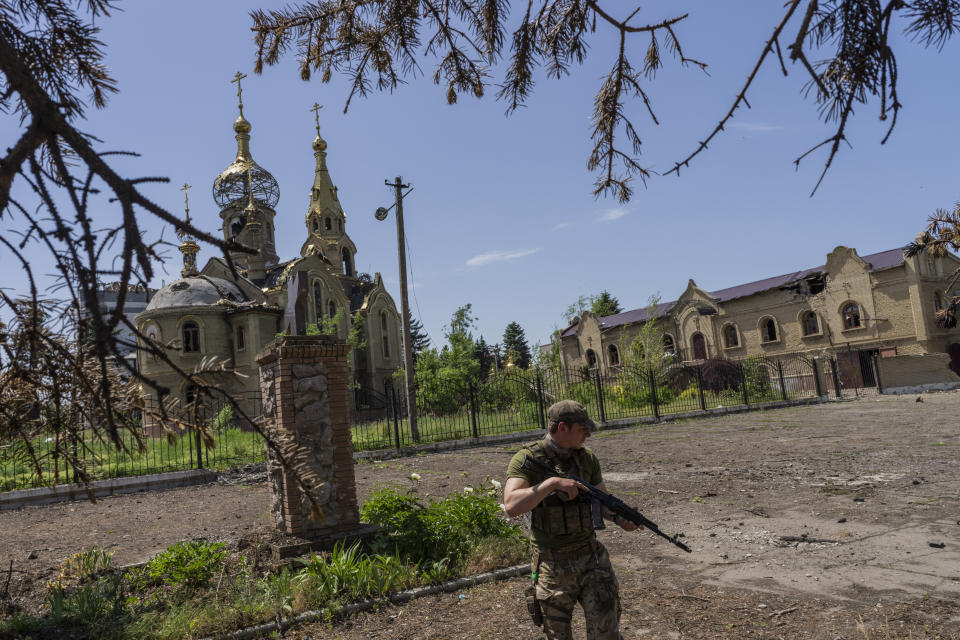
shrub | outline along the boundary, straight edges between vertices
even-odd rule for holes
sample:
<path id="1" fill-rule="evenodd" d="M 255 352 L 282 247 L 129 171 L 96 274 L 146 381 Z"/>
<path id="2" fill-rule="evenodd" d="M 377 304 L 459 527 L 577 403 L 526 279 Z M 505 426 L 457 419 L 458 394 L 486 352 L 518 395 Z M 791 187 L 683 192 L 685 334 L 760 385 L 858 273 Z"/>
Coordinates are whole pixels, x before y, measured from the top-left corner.
<path id="1" fill-rule="evenodd" d="M 224 543 L 210 543 L 201 540 L 178 542 L 153 558 L 131 580 L 137 588 L 147 588 L 151 586 L 168 587 L 178 593 L 190 592 L 207 585 L 210 581 L 221 569 L 228 552 Z"/>

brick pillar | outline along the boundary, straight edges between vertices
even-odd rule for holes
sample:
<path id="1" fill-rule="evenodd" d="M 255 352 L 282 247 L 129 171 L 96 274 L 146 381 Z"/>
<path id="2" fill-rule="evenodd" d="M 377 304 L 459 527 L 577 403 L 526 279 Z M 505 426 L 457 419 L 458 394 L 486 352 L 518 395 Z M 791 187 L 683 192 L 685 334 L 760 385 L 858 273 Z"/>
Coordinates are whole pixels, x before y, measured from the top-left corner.
<path id="1" fill-rule="evenodd" d="M 339 538 L 360 527 L 356 493 L 350 423 L 350 405 L 348 391 L 347 344 L 331 336 L 285 336 L 267 345 L 258 355 L 265 433 L 278 443 L 288 464 L 299 472 L 301 484 L 292 471 L 284 469 L 275 453 L 267 446 L 268 481 L 272 492 L 271 509 L 276 529 L 288 534 L 306 539 Z"/>

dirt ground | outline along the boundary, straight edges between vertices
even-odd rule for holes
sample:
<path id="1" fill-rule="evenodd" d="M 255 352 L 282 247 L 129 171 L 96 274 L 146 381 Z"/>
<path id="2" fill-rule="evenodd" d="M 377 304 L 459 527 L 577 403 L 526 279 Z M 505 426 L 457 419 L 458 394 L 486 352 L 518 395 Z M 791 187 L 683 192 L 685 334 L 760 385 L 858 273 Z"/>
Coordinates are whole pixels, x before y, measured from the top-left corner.
<path id="1" fill-rule="evenodd" d="M 601 458 L 607 487 L 669 532 L 681 531 L 694 552 L 687 554 L 648 532 L 627 533 L 612 527 L 597 534 L 610 551 L 620 581 L 623 606 L 622 631 L 625 638 L 911 639 L 960 638 L 960 470 L 956 464 L 960 435 L 960 391 L 921 396 L 882 397 L 629 428 L 596 433 L 587 443 Z M 218 484 L 108 498 L 93 504 L 82 502 L 0 512 L 0 570 L 14 562 L 10 590 L 22 606 L 36 607 L 37 587 L 53 576 L 59 561 L 74 552 L 96 545 L 111 547 L 116 565 L 142 561 L 178 540 L 201 537 L 234 540 L 268 526 L 266 484 L 236 473 Z M 520 598 L 527 579 L 517 579 L 426 599 L 333 623 L 316 624 L 286 632 L 285 638 L 406 639 L 538 638 Z M 438 496 L 502 477 L 516 445 L 504 445 L 356 465 L 359 499 L 383 484 L 409 485 L 411 472 L 420 474 L 420 491 Z M 583 638 L 582 616 L 576 615 L 577 638 Z"/>

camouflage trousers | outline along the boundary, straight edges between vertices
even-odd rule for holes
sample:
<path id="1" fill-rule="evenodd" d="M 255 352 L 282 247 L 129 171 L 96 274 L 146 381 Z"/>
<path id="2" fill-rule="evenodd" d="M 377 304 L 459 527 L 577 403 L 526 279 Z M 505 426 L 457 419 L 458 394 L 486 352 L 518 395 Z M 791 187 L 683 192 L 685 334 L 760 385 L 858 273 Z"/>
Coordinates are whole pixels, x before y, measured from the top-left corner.
<path id="1" fill-rule="evenodd" d="M 594 541 L 589 545 L 573 552 L 553 553 L 548 550 L 534 551 L 533 566 L 539 566 L 536 588 L 536 596 L 543 614 L 543 629 L 548 640 L 572 640 L 571 619 L 575 605 L 579 602 L 584 612 L 588 640 L 623 640 L 618 630 L 621 611 L 618 585 L 607 551 L 599 542 Z"/>

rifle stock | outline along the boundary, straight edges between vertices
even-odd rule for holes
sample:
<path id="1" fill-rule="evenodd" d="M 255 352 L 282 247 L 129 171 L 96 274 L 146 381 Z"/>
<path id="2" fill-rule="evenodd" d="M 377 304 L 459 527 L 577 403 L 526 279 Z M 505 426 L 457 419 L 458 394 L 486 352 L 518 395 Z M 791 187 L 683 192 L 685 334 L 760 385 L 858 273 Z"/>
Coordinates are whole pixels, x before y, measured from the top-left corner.
<path id="1" fill-rule="evenodd" d="M 661 531 L 657 524 L 653 522 L 618 498 L 603 491 L 573 474 L 562 473 L 527 455 L 521 468 L 534 470 L 548 477 L 563 477 L 572 479 L 586 487 L 591 498 L 595 499 L 619 516 L 645 528 L 665 539 L 688 553 L 693 551 L 686 544 L 679 540 L 678 533 L 671 536 Z"/>

